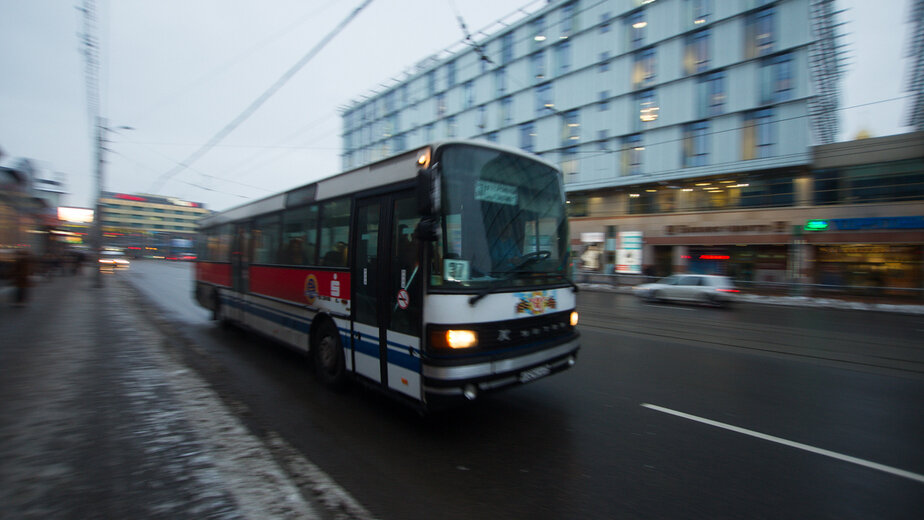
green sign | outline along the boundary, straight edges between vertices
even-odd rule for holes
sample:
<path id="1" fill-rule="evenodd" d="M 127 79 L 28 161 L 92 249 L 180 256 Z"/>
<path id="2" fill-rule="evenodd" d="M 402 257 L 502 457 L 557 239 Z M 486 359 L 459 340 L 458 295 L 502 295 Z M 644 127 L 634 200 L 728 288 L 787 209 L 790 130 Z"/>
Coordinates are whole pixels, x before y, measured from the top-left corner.
<path id="1" fill-rule="evenodd" d="M 827 220 L 808 220 L 803 228 L 807 231 L 824 231 L 829 228 L 829 224 Z"/>

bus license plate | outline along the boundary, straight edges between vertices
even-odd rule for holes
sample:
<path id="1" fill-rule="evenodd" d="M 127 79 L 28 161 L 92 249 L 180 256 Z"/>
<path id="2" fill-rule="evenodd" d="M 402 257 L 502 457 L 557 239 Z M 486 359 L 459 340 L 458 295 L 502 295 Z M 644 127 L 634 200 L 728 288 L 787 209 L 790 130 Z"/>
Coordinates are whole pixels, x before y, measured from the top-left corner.
<path id="1" fill-rule="evenodd" d="M 551 373 L 550 367 L 546 366 L 540 366 L 520 373 L 519 378 L 520 383 L 526 383 L 545 376 Z"/>

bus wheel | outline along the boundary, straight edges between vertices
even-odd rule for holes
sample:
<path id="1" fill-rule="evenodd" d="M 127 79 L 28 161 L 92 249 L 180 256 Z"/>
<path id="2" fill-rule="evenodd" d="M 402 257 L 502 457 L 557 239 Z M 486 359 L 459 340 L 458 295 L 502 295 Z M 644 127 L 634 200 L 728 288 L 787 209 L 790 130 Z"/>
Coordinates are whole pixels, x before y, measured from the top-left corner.
<path id="1" fill-rule="evenodd" d="M 346 377 L 343 353 L 337 329 L 332 323 L 328 322 L 321 326 L 312 347 L 314 364 L 317 375 L 325 385 L 337 389 L 342 388 Z"/>

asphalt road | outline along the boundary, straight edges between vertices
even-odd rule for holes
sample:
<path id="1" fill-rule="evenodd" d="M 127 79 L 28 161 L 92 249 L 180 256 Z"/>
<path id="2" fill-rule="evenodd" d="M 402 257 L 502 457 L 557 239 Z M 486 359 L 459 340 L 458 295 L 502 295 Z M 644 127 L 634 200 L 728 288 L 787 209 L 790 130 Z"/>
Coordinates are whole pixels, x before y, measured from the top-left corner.
<path id="1" fill-rule="evenodd" d="M 385 519 L 566 518 L 919 518 L 924 506 L 924 346 L 924 316 L 742 304 L 729 310 L 643 303 L 628 295 L 580 292 L 582 351 L 574 369 L 449 412 L 423 418 L 373 392 L 356 385 L 339 394 L 320 387 L 303 358 L 260 337 L 215 325 L 192 300 L 191 264 L 141 261 L 118 275 L 134 283 L 197 348 L 196 367 L 240 412 L 246 424 L 257 434 L 277 433 L 326 472 L 377 517 Z"/>

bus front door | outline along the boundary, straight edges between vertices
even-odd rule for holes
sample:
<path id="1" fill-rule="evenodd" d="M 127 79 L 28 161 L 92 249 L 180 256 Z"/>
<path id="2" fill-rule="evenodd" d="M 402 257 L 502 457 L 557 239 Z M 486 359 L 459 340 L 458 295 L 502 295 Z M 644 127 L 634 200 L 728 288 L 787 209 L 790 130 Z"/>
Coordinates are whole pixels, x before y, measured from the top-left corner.
<path id="1" fill-rule="evenodd" d="M 421 395 L 420 382 L 420 324 L 422 297 L 422 274 L 419 268 L 420 249 L 412 235 L 418 220 L 415 194 L 410 191 L 357 201 L 357 223 L 354 236 L 355 250 L 353 272 L 353 367 L 357 373 L 386 387 L 419 399 Z"/>

